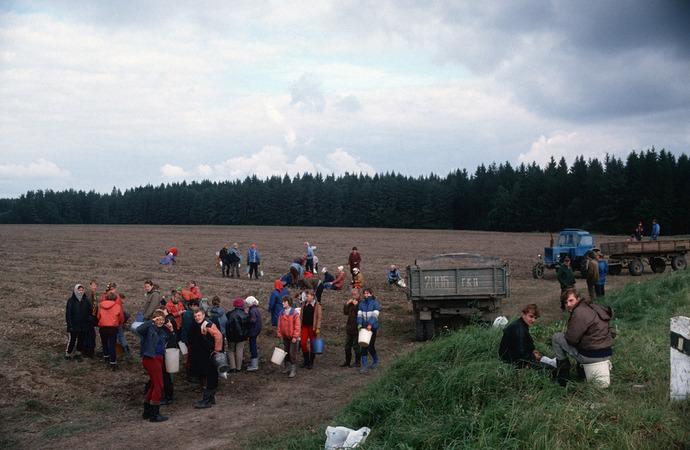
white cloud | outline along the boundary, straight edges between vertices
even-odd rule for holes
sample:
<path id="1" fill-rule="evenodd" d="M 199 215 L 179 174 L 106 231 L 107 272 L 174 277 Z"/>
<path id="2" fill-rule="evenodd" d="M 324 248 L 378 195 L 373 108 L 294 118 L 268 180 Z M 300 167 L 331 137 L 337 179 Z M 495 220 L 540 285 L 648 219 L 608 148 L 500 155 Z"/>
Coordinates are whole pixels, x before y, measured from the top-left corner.
<path id="1" fill-rule="evenodd" d="M 159 169 L 164 177 L 177 180 L 184 179 L 194 179 L 229 180 L 240 179 L 254 175 L 262 179 L 274 176 L 281 176 L 287 174 L 291 176 L 307 173 L 337 174 L 352 173 L 364 173 L 374 175 L 376 171 L 373 166 L 362 161 L 357 157 L 340 148 L 326 155 L 323 163 L 315 163 L 303 154 L 291 155 L 285 150 L 276 146 L 266 146 L 258 152 L 248 156 L 234 157 L 213 165 L 205 164 L 198 165 L 195 170 L 187 171 L 181 167 L 167 163 Z"/>
<path id="2" fill-rule="evenodd" d="M 70 176 L 70 172 L 68 170 L 61 168 L 56 164 L 43 158 L 41 158 L 36 161 L 25 165 L 19 164 L 0 164 L 0 177 L 13 178 L 62 178 Z"/>

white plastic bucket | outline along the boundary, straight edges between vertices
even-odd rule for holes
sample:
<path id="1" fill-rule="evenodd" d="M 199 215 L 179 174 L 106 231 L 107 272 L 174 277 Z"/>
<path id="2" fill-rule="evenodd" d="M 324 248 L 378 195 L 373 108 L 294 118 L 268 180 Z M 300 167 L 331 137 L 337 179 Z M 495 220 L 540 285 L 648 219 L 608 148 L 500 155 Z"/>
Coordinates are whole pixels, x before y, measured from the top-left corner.
<path id="1" fill-rule="evenodd" d="M 180 350 L 177 348 L 167 348 L 165 354 L 165 365 L 167 373 L 179 373 L 179 360 Z"/>
<path id="2" fill-rule="evenodd" d="M 610 360 L 600 362 L 587 364 L 582 364 L 584 369 L 587 381 L 595 383 L 600 387 L 605 388 L 610 386 L 610 374 L 611 364 Z"/>
<path id="3" fill-rule="evenodd" d="M 271 358 L 271 362 L 277 365 L 281 365 L 287 355 L 287 352 L 277 347 L 275 347 Z"/>
<path id="4" fill-rule="evenodd" d="M 184 342 L 180 341 L 178 342 L 178 346 L 182 355 L 187 355 L 188 351 L 188 347 L 187 346 Z"/>
<path id="5" fill-rule="evenodd" d="M 359 332 L 358 338 L 358 342 L 361 347 L 368 347 L 373 333 L 369 330 L 365 328 L 361 328 Z"/>

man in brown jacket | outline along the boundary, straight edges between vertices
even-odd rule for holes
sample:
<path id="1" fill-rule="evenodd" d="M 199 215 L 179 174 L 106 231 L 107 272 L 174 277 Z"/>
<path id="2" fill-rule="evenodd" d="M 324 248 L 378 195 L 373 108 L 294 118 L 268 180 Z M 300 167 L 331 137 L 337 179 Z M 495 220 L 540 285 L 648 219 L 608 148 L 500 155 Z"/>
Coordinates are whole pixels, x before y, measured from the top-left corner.
<path id="1" fill-rule="evenodd" d="M 354 288 L 351 292 L 351 296 L 344 305 L 343 312 L 347 317 L 346 328 L 345 351 L 345 362 L 339 366 L 342 367 L 350 367 L 352 358 L 352 350 L 354 350 L 355 356 L 355 367 L 360 367 L 361 351 L 358 342 L 358 331 L 357 322 L 358 306 L 360 299 L 360 294 L 359 289 Z"/>
<path id="2" fill-rule="evenodd" d="M 599 279 L 599 274 L 598 261 L 594 251 L 589 251 L 586 257 L 586 280 L 589 296 L 588 303 L 592 303 L 597 297 L 596 292 L 596 285 Z"/>
<path id="3" fill-rule="evenodd" d="M 600 306 L 583 301 L 576 289 L 571 288 L 564 291 L 565 305 L 570 315 L 565 333 L 555 333 L 552 339 L 552 345 L 557 361 L 556 376 L 560 384 L 564 385 L 568 377 L 570 366 L 568 355 L 572 357 L 580 364 L 586 364 L 611 360 L 614 335 L 610 325 L 613 314 L 610 308 Z"/>

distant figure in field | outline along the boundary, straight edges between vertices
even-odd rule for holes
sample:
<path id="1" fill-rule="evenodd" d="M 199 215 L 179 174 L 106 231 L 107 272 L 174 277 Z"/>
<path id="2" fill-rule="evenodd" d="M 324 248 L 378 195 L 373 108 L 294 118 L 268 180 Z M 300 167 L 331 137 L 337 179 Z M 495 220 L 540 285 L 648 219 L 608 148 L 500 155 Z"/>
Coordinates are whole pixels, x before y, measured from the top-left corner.
<path id="1" fill-rule="evenodd" d="M 238 244 L 239 243 L 235 242 L 229 252 L 228 256 L 230 267 L 230 277 L 235 277 L 239 278 L 240 276 L 239 267 L 240 269 L 241 255 Z"/>
<path id="2" fill-rule="evenodd" d="M 356 246 L 354 246 L 348 258 L 348 265 L 352 276 L 354 277 L 354 268 L 360 269 L 361 261 L 361 256 Z"/>
<path id="3" fill-rule="evenodd" d="M 660 224 L 658 223 L 656 218 L 655 217 L 652 221 L 652 227 L 650 236 L 650 240 L 654 241 L 658 240 L 658 238 L 660 234 Z"/>
<path id="4" fill-rule="evenodd" d="M 557 367 L 554 374 L 562 386 L 567 382 L 571 365 L 568 356 L 572 357 L 580 364 L 587 364 L 611 360 L 614 337 L 610 322 L 613 317 L 612 309 L 595 304 L 589 304 L 583 301 L 576 289 L 568 289 L 562 294 L 565 299 L 566 308 L 570 314 L 565 333 L 561 332 L 553 334 L 552 345 L 557 361 Z"/>
<path id="5" fill-rule="evenodd" d="M 89 287 L 85 292 L 85 296 L 92 306 L 91 314 L 89 318 L 89 326 L 85 333 L 84 348 L 82 352 L 84 356 L 91 358 L 95 357 L 96 337 L 96 332 L 95 327 L 97 326 L 98 300 L 98 285 L 96 280 L 91 280 Z"/>
<path id="6" fill-rule="evenodd" d="M 230 256 L 229 245 L 224 245 L 221 249 L 218 254 L 221 264 L 221 269 L 222 277 L 230 277 L 230 269 L 231 265 Z"/>
<path id="7" fill-rule="evenodd" d="M 171 290 L 170 298 L 167 302 L 165 306 L 166 311 L 170 314 L 171 318 L 175 321 L 177 330 L 182 330 L 182 318 L 186 310 L 182 298 L 181 293 L 176 289 Z"/>
<path id="8" fill-rule="evenodd" d="M 352 279 L 351 286 L 354 288 L 358 288 L 358 289 L 362 288 L 362 287 L 364 283 L 364 278 L 359 268 L 354 268 L 352 271 L 353 274 Z"/>
<path id="9" fill-rule="evenodd" d="M 536 368 L 540 367 L 539 363 L 542 357 L 541 353 L 536 349 L 532 338 L 529 332 L 529 328 L 535 324 L 540 315 L 538 308 L 536 304 L 528 304 L 522 310 L 521 317 L 514 321 L 504 328 L 502 338 L 499 347 L 498 354 L 502 361 L 521 367 Z"/>
<path id="10" fill-rule="evenodd" d="M 248 275 L 250 279 L 254 276 L 254 280 L 259 278 L 259 272 L 258 268 L 260 263 L 260 256 L 259 252 L 255 243 L 252 243 L 250 247 L 247 252 L 247 261 L 249 268 Z"/>
<path id="11" fill-rule="evenodd" d="M 596 291 L 596 285 L 599 279 L 599 268 L 598 261 L 596 255 L 594 251 L 588 251 L 586 258 L 586 280 L 588 291 L 589 297 L 588 302 L 591 303 L 597 298 Z"/>
<path id="12" fill-rule="evenodd" d="M 558 281 L 561 289 L 561 293 L 565 292 L 566 290 L 575 286 L 575 276 L 572 270 L 571 266 L 571 262 L 570 258 L 566 256 L 563 261 L 558 267 L 556 271 Z M 563 300 L 561 296 L 561 310 L 565 310 L 565 305 Z"/>
<path id="13" fill-rule="evenodd" d="M 397 284 L 401 281 L 401 276 L 399 270 L 396 265 L 391 265 L 387 275 L 387 279 L 389 286 L 392 285 Z"/>
<path id="14" fill-rule="evenodd" d="M 71 295 L 67 301 L 65 313 L 67 329 L 69 336 L 69 341 L 66 349 L 65 358 L 70 360 L 74 357 L 79 359 L 84 351 L 84 347 L 88 328 L 93 329 L 91 320 L 92 306 L 85 294 L 85 290 L 84 286 L 80 284 L 76 284 Z"/>
<path id="15" fill-rule="evenodd" d="M 164 258 L 160 260 L 160 264 L 165 265 L 172 265 L 176 263 L 176 259 L 178 255 L 178 251 L 177 247 L 171 247 L 167 249 L 166 249 L 164 253 L 165 254 Z"/>
<path id="16" fill-rule="evenodd" d="M 315 246 L 310 245 L 308 241 L 307 243 L 305 240 L 304 244 L 306 248 L 306 257 L 305 270 L 311 272 L 315 272 L 314 259 L 316 247 L 317 246 Z"/>
<path id="17" fill-rule="evenodd" d="M 350 297 L 344 305 L 343 309 L 343 313 L 347 318 L 345 330 L 346 334 L 345 339 L 345 361 L 339 367 L 350 367 L 352 360 L 352 354 L 354 350 L 355 360 L 354 367 L 361 367 L 361 349 L 358 343 L 358 327 L 357 322 L 359 307 L 359 303 L 361 296 L 358 289 L 352 289 Z"/>
<path id="18" fill-rule="evenodd" d="M 634 231 L 633 236 L 636 241 L 641 241 L 643 237 L 644 233 L 644 228 L 642 222 L 643 221 L 639 221 L 637 226 Z"/>
<path id="19" fill-rule="evenodd" d="M 278 326 L 279 319 L 283 310 L 283 297 L 288 296 L 289 298 L 289 292 L 287 288 L 285 288 L 283 283 L 280 279 L 274 281 L 274 288 L 270 296 L 268 304 L 268 311 L 271 315 L 271 323 L 273 327 Z"/>
<path id="20" fill-rule="evenodd" d="M 599 273 L 599 277 L 596 283 L 595 288 L 597 297 L 601 297 L 605 296 L 605 290 L 606 276 L 608 272 L 608 263 L 600 252 L 596 253 L 597 258 Z"/>
<path id="21" fill-rule="evenodd" d="M 154 284 L 151 280 L 146 280 L 144 283 L 145 298 L 144 302 L 145 306 L 143 315 L 145 320 L 149 320 L 152 318 L 153 312 L 161 307 L 161 296 L 160 291 L 158 286 Z"/>

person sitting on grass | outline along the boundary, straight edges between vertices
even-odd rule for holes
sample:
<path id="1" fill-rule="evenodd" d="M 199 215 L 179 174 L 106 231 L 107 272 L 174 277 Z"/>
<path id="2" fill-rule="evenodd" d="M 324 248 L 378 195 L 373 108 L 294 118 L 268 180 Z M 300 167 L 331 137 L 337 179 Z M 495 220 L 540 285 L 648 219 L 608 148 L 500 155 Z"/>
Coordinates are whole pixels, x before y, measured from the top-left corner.
<path id="1" fill-rule="evenodd" d="M 557 361 L 557 366 L 554 375 L 563 387 L 569 378 L 570 365 L 569 356 L 575 359 L 578 364 L 590 364 L 610 360 L 613 353 L 614 334 L 610 322 L 614 315 L 610 308 L 583 301 L 577 290 L 573 288 L 565 291 L 562 296 L 567 310 L 570 314 L 565 332 L 555 333 L 552 338 L 552 345 Z"/>
<path id="2" fill-rule="evenodd" d="M 546 365 L 550 365 L 551 359 L 542 356 L 540 352 L 536 349 L 532 338 L 529 332 L 529 327 L 533 326 L 540 315 L 538 308 L 536 304 L 528 304 L 522 310 L 521 317 L 511 323 L 504 329 L 498 352 L 500 357 L 504 362 L 514 364 L 519 367 L 543 368 Z"/>

